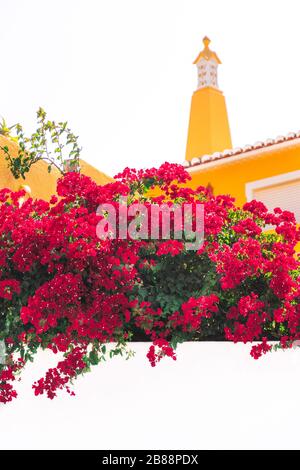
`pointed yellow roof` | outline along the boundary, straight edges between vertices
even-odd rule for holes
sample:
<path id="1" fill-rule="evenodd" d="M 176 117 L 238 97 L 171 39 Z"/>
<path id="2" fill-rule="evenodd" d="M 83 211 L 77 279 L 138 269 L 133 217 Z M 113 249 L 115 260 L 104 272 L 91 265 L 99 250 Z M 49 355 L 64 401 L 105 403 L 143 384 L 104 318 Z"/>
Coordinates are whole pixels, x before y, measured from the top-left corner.
<path id="1" fill-rule="evenodd" d="M 97 169 L 92 165 L 81 159 L 80 159 L 79 163 L 80 165 L 80 169 L 81 173 L 92 178 L 98 185 L 104 185 L 108 183 L 110 183 L 114 181 L 113 179 Z"/>
<path id="2" fill-rule="evenodd" d="M 193 63 L 195 64 L 198 63 L 201 58 L 203 58 L 208 61 L 212 59 L 213 59 L 219 64 L 221 64 L 221 62 L 219 58 L 215 52 L 211 50 L 210 51 L 209 45 L 211 41 L 210 40 L 206 35 L 203 39 L 204 49 L 199 53 L 197 57 Z"/>

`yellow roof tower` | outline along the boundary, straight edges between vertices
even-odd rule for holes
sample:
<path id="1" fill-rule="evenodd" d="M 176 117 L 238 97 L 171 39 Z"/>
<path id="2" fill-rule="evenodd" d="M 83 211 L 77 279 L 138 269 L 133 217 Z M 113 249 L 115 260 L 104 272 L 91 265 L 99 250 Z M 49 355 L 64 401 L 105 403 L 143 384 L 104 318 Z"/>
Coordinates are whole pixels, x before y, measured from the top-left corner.
<path id="1" fill-rule="evenodd" d="M 198 77 L 198 83 L 197 88 L 192 97 L 190 115 L 186 153 L 186 160 L 190 161 L 194 158 L 198 158 L 206 154 L 210 154 L 232 148 L 232 144 L 225 99 L 218 85 L 218 66 L 221 62 L 216 53 L 209 48 L 210 40 L 206 35 L 203 39 L 204 47 L 193 63 L 197 65 Z"/>

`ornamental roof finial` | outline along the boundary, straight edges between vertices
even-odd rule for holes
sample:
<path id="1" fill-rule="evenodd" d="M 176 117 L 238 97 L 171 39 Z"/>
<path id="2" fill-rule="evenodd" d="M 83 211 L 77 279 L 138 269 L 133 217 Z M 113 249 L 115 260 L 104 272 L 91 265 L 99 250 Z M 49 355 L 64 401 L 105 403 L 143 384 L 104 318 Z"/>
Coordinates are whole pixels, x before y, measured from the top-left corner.
<path id="1" fill-rule="evenodd" d="M 194 62 L 197 66 L 198 72 L 198 85 L 197 89 L 211 87 L 218 89 L 218 79 L 217 70 L 218 66 L 221 62 L 216 53 L 209 48 L 210 40 L 207 36 L 204 36 L 203 41 L 204 47 L 202 51 L 198 55 Z"/>
<path id="2" fill-rule="evenodd" d="M 207 36 L 204 36 L 203 41 L 203 45 L 204 43 L 205 48 L 208 48 L 211 41 Z"/>
<path id="3" fill-rule="evenodd" d="M 221 62 L 216 53 L 209 48 L 209 43 L 210 45 L 211 41 L 207 36 L 204 36 L 203 40 L 204 48 L 198 55 L 195 61 L 194 60 L 194 64 L 198 63 L 201 58 L 203 58 L 208 61 L 212 59 L 216 61 L 219 65 Z"/>

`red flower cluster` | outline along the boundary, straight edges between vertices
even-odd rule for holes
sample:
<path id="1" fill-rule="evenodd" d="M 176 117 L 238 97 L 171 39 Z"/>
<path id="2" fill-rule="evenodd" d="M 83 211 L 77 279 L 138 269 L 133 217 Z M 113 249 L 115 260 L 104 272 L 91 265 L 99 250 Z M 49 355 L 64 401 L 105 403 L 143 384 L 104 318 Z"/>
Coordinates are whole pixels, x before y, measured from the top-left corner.
<path id="1" fill-rule="evenodd" d="M 151 345 L 147 354 L 147 357 L 152 367 L 155 367 L 158 362 L 165 356 L 170 357 L 174 360 L 176 360 L 176 356 L 174 351 L 172 347 L 170 346 L 169 342 L 163 339 L 158 339 L 153 342 L 153 345 Z M 158 350 L 155 350 L 157 346 Z"/>
<path id="2" fill-rule="evenodd" d="M 8 364 L 3 367 L 0 373 L 0 403 L 7 403 L 11 401 L 17 397 L 17 393 L 13 386 L 10 382 L 14 382 L 16 379 L 15 375 L 20 371 L 24 365 L 24 361 L 20 358 L 13 363 L 13 359 L 10 355 L 7 359 Z"/>
<path id="3" fill-rule="evenodd" d="M 185 183 L 191 179 L 189 173 L 185 170 L 183 166 L 178 164 L 171 164 L 167 162 L 161 165 L 159 169 L 154 168 L 143 170 L 145 169 L 138 170 L 129 168 L 125 168 L 122 173 L 117 174 L 115 178 L 120 180 L 126 184 L 131 184 L 137 182 L 150 182 L 152 188 L 156 186 L 156 185 L 161 184 L 164 188 L 168 187 L 175 181 L 179 183 Z"/>
<path id="4" fill-rule="evenodd" d="M 182 242 L 175 240 L 169 240 L 161 243 L 158 248 L 156 255 L 159 256 L 166 255 L 170 254 L 172 256 L 176 256 L 177 255 L 183 251 L 184 245 Z"/>
<path id="5" fill-rule="evenodd" d="M 68 393 L 74 396 L 74 392 L 71 391 L 68 385 L 71 379 L 75 378 L 77 374 L 84 370 L 86 368 L 86 364 L 83 360 L 83 356 L 84 354 L 80 348 L 76 347 L 66 358 L 65 360 L 59 362 L 55 369 L 52 368 L 48 370 L 45 378 L 38 379 L 38 382 L 33 385 L 34 392 L 36 396 L 42 394 L 46 393 L 48 398 L 53 399 L 57 394 L 57 390 L 65 388 Z"/>
<path id="6" fill-rule="evenodd" d="M 14 292 L 15 293 L 20 294 L 20 282 L 15 279 L 6 279 L 0 281 L 0 298 L 11 300 Z"/>
<path id="7" fill-rule="evenodd" d="M 109 355 L 124 354 L 128 340 L 153 340 L 147 355 L 152 367 L 165 356 L 176 359 L 174 349 L 179 342 L 217 337 L 236 342 L 259 342 L 252 347 L 251 354 L 255 359 L 273 348 L 268 340 L 278 340 L 280 348 L 287 348 L 300 339 L 300 265 L 295 249 L 300 237 L 293 214 L 277 209 L 270 214 L 262 203 L 253 201 L 238 209 L 230 196 L 214 196 L 209 189 L 201 187 L 194 189 L 185 186 L 191 177 L 181 166 L 165 163 L 159 169 L 139 170 L 124 169 L 115 182 L 100 186 L 84 175 L 69 173 L 57 183 L 58 197 L 54 196 L 49 202 L 25 198 L 22 191 L 15 193 L 6 189 L 0 190 L 0 338 L 6 339 L 6 358 L 0 369 L 0 401 L 7 402 L 17 395 L 11 384 L 20 369 L 41 348 L 48 348 L 65 357 L 33 386 L 36 396 L 45 393 L 52 399 L 63 387 L 70 393 L 70 381 L 105 359 L 107 342 L 115 344 Z M 110 204 L 118 211 L 118 202 L 126 195 L 129 205 L 143 204 L 147 208 L 164 205 L 169 210 L 188 204 L 193 208 L 191 215 L 191 230 L 198 230 L 195 217 L 200 204 L 203 209 L 205 239 L 201 248 L 194 251 L 186 249 L 192 233 L 184 233 L 179 240 L 174 226 L 170 240 L 143 237 L 142 222 L 135 238 L 98 238 L 97 225 L 105 219 L 105 214 L 96 212 L 99 204 Z M 270 234 L 263 229 L 272 224 L 275 230 Z M 124 217 L 117 212 L 117 223 Z M 152 221 L 150 216 L 145 225 L 151 226 Z M 160 217 L 158 232 L 162 233 Z"/>
<path id="8" fill-rule="evenodd" d="M 187 302 L 182 304 L 181 311 L 174 312 L 169 318 L 173 328 L 181 327 L 184 332 L 189 331 L 195 331 L 199 329 L 201 325 L 202 318 L 210 318 L 212 314 L 218 312 L 218 306 L 219 298 L 214 294 L 207 296 L 202 296 L 198 298 L 190 298 Z"/>

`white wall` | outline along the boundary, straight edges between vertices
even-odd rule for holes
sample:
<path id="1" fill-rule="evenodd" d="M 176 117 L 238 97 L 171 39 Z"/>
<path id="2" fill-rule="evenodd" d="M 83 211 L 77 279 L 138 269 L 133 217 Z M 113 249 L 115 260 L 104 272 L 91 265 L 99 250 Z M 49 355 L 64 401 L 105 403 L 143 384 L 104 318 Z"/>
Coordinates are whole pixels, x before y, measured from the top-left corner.
<path id="1" fill-rule="evenodd" d="M 249 346 L 226 343 L 186 343 L 179 347 L 177 363 L 167 358 L 154 369 L 150 367 L 145 356 L 149 345 L 145 343 L 133 343 L 132 347 L 136 350 L 136 357 L 128 361 L 117 358 L 95 368 L 93 372 L 78 380 L 75 387 L 77 397 L 70 397 L 64 393 L 55 400 L 51 401 L 43 397 L 34 397 L 30 384 L 42 375 L 49 362 L 49 352 L 40 354 L 35 363 L 27 368 L 18 387 L 20 395 L 14 403 L 0 406 L 0 449 L 143 449 L 259 449 L 300 448 L 299 424 L 300 418 L 299 394 L 300 386 L 300 351 L 293 351 L 272 353 L 255 362 L 249 355 Z"/>

